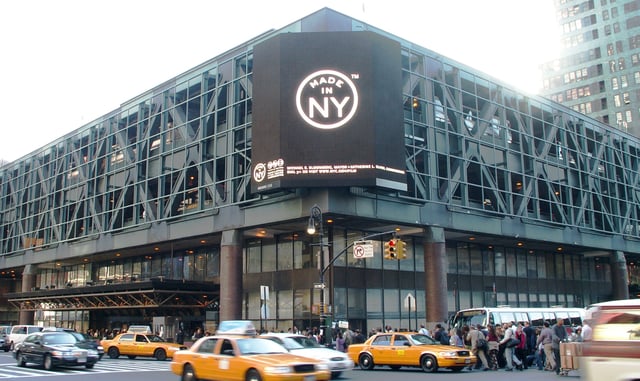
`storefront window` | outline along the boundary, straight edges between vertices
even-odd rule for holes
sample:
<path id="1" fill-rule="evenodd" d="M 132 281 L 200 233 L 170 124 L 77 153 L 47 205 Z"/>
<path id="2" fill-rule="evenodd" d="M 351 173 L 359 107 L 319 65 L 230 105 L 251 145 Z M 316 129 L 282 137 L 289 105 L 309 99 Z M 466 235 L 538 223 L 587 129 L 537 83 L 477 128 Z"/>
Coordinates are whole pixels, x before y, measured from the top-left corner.
<path id="1" fill-rule="evenodd" d="M 289 236 L 280 236 L 278 244 L 278 250 L 277 254 L 278 270 L 288 270 L 292 269 L 293 248 L 293 244 Z"/>

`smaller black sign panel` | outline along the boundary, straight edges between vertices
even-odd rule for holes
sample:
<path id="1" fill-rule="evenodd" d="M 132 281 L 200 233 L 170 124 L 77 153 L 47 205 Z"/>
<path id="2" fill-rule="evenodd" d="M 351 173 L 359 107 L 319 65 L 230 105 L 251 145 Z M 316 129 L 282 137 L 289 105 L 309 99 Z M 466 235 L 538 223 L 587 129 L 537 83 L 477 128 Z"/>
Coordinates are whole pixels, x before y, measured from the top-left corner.
<path id="1" fill-rule="evenodd" d="M 284 33 L 255 46 L 253 80 L 254 117 L 252 127 L 252 192 L 267 192 L 283 188 L 306 187 L 348 186 L 380 187 L 406 191 L 405 156 L 404 152 L 400 47 L 399 43 L 371 32 Z"/>

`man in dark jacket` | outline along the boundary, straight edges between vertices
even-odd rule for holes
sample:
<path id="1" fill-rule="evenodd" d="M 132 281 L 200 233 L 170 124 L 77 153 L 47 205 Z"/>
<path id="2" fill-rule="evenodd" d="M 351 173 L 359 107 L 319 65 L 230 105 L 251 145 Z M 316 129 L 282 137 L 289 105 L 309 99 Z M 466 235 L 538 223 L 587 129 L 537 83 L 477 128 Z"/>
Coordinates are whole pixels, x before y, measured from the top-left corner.
<path id="1" fill-rule="evenodd" d="M 558 375 L 560 372 L 561 365 L 560 348 L 560 343 L 567 340 L 568 336 L 565 326 L 563 324 L 563 318 L 558 318 L 556 323 L 552 329 L 553 333 L 552 344 L 554 354 L 556 361 L 555 371 Z"/>

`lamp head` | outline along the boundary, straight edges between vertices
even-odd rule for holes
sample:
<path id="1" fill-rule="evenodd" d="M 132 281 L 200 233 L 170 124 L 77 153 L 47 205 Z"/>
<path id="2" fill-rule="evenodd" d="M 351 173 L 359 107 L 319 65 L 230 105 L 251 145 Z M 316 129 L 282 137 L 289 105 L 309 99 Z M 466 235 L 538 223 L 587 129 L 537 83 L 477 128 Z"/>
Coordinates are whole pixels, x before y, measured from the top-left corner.
<path id="1" fill-rule="evenodd" d="M 310 217 L 308 222 L 307 233 L 311 235 L 315 234 L 316 231 L 314 218 L 312 217 Z"/>

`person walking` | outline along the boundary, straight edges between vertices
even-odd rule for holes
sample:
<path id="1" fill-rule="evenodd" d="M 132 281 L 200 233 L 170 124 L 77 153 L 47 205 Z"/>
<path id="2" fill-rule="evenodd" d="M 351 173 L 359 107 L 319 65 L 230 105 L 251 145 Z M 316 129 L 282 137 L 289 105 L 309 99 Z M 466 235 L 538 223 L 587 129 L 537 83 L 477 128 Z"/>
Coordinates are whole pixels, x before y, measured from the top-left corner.
<path id="1" fill-rule="evenodd" d="M 555 359 L 556 365 L 554 369 L 557 375 L 559 375 L 561 366 L 560 361 L 560 343 L 568 340 L 568 335 L 565 327 L 563 318 L 558 318 L 556 324 L 552 327 L 553 333 L 552 346 Z"/>
<path id="2" fill-rule="evenodd" d="M 489 366 L 491 370 L 497 371 L 499 367 L 498 359 L 499 345 L 500 338 L 499 338 L 493 325 L 488 325 L 487 328 L 488 332 L 487 336 L 488 348 L 489 348 L 488 353 L 488 358 Z"/>
<path id="3" fill-rule="evenodd" d="M 490 370 L 487 362 L 486 353 L 488 345 L 486 339 L 484 335 L 481 331 L 481 327 L 475 325 L 471 325 L 470 330 L 468 334 L 468 339 L 471 344 L 471 352 L 479 358 L 482 364 L 483 371 L 486 371 Z M 484 342 L 486 345 L 479 345 L 480 342 Z"/>
<path id="4" fill-rule="evenodd" d="M 556 362 L 554 356 L 552 344 L 553 336 L 553 332 L 550 327 L 549 322 L 545 321 L 543 324 L 543 327 L 539 335 L 536 343 L 538 346 L 542 343 L 545 356 L 545 370 L 553 370 L 556 366 Z"/>
<path id="5" fill-rule="evenodd" d="M 514 351 L 514 346 L 511 346 L 510 340 L 515 338 L 513 327 L 511 327 L 507 324 L 503 325 L 504 331 L 504 336 L 500 343 L 505 349 L 504 354 L 506 362 L 505 371 L 513 371 L 514 367 L 513 365 Z"/>

